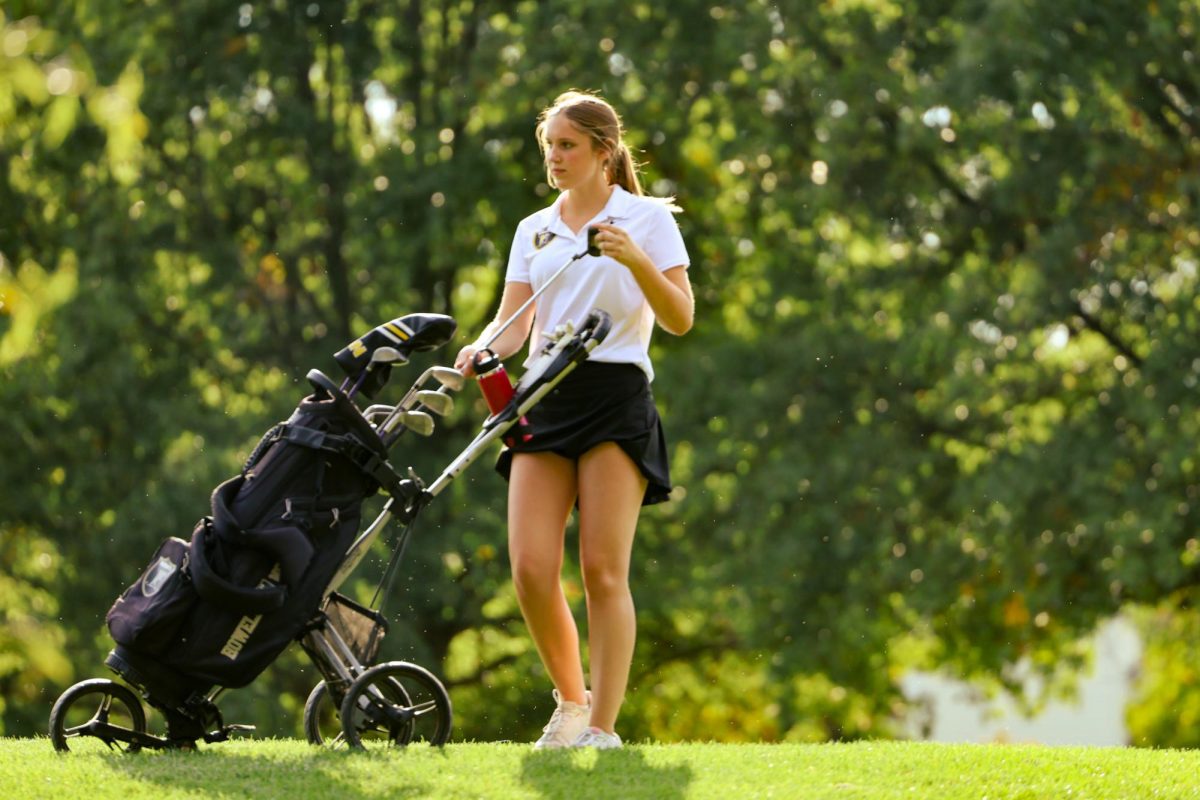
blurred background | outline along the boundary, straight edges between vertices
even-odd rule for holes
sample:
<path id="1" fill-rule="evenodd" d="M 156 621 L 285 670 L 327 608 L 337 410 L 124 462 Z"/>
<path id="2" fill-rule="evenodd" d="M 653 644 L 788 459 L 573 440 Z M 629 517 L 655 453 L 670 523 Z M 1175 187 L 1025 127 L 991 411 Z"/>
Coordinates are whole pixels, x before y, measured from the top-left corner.
<path id="1" fill-rule="evenodd" d="M 808 741 L 890 737 L 1054 739 L 1048 733 L 997 730 L 979 710 L 1002 701 L 1015 719 L 1085 700 L 1105 715 L 1115 741 L 1162 747 L 1200 745 L 1199 402 L 1200 2 L 1091 0 L 834 0 L 782 3 L 437 0 L 5 1 L 0 31 L 0 734 L 43 733 L 51 703 L 74 680 L 107 675 L 105 612 L 166 536 L 188 536 L 217 483 L 235 473 L 260 435 L 305 395 L 307 369 L 335 370 L 331 355 L 357 334 L 406 312 L 449 312 L 461 323 L 457 341 L 393 376 L 393 391 L 474 338 L 494 311 L 516 222 L 552 201 L 533 134 L 536 114 L 566 88 L 598 89 L 622 112 L 649 191 L 678 198 L 697 302 L 697 327 L 683 339 L 658 332 L 652 349 L 677 486 L 671 502 L 644 512 L 633 562 L 640 635 L 621 731 L 627 740 Z M 550 712 L 549 684 L 519 617 L 505 556 L 504 489 L 486 457 L 427 510 L 386 609 L 392 625 L 382 656 L 425 664 L 451 687 L 459 739 L 531 739 Z M 299 735 L 302 701 L 319 677 L 295 647 L 253 684 L 223 701 L 226 718 L 272 735 Z M 392 462 L 431 478 L 468 442 L 487 410 L 471 387 L 432 439 L 403 441 Z M 385 541 L 349 587 L 368 601 L 387 553 Z M 573 531 L 568 533 L 568 596 L 583 611 Z M 1066 721 L 1083 738 L 1097 722 Z"/>

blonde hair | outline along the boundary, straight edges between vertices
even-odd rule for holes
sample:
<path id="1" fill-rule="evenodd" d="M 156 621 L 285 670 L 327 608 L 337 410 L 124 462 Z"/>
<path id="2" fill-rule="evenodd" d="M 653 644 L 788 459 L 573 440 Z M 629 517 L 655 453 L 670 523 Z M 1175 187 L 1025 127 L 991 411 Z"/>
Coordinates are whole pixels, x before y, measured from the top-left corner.
<path id="1" fill-rule="evenodd" d="M 561 113 L 581 132 L 588 136 L 594 148 L 608 152 L 607 171 L 608 183 L 619 185 L 633 195 L 644 196 L 639 176 L 639 167 L 623 139 L 624 131 L 620 117 L 609 103 L 594 93 L 571 90 L 558 96 L 552 105 L 542 111 L 538 118 L 536 134 L 539 147 L 544 157 L 546 151 L 545 130 L 550 118 Z M 547 177 L 551 186 L 557 188 L 553 176 L 547 167 Z"/>

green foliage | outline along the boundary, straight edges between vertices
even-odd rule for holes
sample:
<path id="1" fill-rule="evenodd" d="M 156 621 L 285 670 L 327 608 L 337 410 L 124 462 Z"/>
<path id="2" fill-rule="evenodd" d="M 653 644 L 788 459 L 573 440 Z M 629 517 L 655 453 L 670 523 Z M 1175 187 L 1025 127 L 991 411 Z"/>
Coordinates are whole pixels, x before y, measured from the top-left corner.
<path id="1" fill-rule="evenodd" d="M 1197 643 L 1200 639 L 1200 617 L 1191 602 L 1182 602 L 1177 598 L 1150 609 L 1138 609 L 1133 616 L 1144 639 L 1144 652 L 1137 694 L 1125 712 L 1131 737 L 1135 744 L 1152 747 L 1171 746 L 1196 748 L 1200 743 L 1200 657 Z"/>
<path id="2" fill-rule="evenodd" d="M 626 730 L 655 738 L 808 739 L 880 736 L 904 709 L 896 681 L 905 668 L 935 665 L 1018 689 L 1017 662 L 1060 677 L 1082 662 L 1075 642 L 1126 603 L 1155 603 L 1197 583 L 1198 270 L 1195 0 L 1151 4 L 872 1 L 800 4 L 490 2 L 262 3 L 25 3 L 0 21 L 0 415 L 0 556 L 5 559 L 0 647 L 5 730 L 24 734 L 43 726 L 49 697 L 9 689 L 94 673 L 106 647 L 102 614 L 163 536 L 187 533 L 212 489 L 305 391 L 301 376 L 362 329 L 411 310 L 449 311 L 472 338 L 493 311 L 515 222 L 550 200 L 531 133 L 536 112 L 565 87 L 599 88 L 621 108 L 652 192 L 678 196 L 697 298 L 697 328 L 684 339 L 656 338 L 657 393 L 673 448 L 674 500 L 644 513 L 633 572 L 641 629 Z M 421 659 L 449 678 L 465 736 L 524 738 L 545 722 L 549 689 L 518 617 L 503 555 L 504 485 L 481 462 L 428 509 L 387 613 L 395 619 L 384 656 Z M 229 702 L 231 711 L 289 735 L 314 676 L 293 653 Z M 458 413 L 433 441 L 404 445 L 394 459 L 428 477 L 450 460 L 485 411 L 465 394 Z M 369 600 L 380 563 L 368 563 L 351 590 Z"/>
<path id="3" fill-rule="evenodd" d="M 60 602 L 48 589 L 61 567 L 61 559 L 49 541 L 20 531 L 6 531 L 0 543 L 0 608 L 4 609 L 0 622 L 0 701 L 0 714 L 6 713 L 10 704 L 19 707 L 46 703 L 47 687 L 63 684 L 71 678 L 71 668 L 63 649 L 65 635 L 57 621 Z"/>

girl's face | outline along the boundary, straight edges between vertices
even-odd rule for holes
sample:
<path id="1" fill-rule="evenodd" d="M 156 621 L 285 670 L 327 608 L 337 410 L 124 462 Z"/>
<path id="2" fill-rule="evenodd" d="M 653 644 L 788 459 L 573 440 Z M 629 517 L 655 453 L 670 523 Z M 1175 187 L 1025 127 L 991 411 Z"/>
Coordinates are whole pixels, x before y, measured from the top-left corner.
<path id="1" fill-rule="evenodd" d="M 608 152 L 595 147 L 590 137 L 581 131 L 564 114 L 560 113 L 548 118 L 544 130 L 544 157 L 548 172 L 560 191 L 597 182 L 604 186 L 607 182 L 604 165 Z"/>

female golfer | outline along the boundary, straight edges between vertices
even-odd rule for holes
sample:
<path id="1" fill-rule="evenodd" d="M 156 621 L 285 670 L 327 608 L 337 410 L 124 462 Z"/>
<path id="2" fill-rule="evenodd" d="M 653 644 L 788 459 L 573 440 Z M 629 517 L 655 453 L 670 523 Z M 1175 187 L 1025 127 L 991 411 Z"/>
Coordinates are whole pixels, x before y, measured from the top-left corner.
<path id="1" fill-rule="evenodd" d="M 670 334 L 682 335 L 692 327 L 694 304 L 687 271 L 689 257 L 674 218 L 672 201 L 643 196 L 635 162 L 623 140 L 620 117 L 608 103 L 596 95 L 570 91 L 541 113 L 536 130 L 550 185 L 561 192 L 553 204 L 521 221 L 515 234 L 498 314 L 476 341 L 459 352 L 454 365 L 470 376 L 478 348 L 573 255 L 586 248 L 587 228 L 596 227 L 600 257 L 586 256 L 574 264 L 489 348 L 501 359 L 520 351 L 532 329 L 531 354 L 540 349 L 542 336 L 566 321 L 579 323 L 593 307 L 608 311 L 614 322 L 607 339 L 527 416 L 532 438 L 502 452 L 496 469 L 509 480 L 508 526 L 511 567 L 522 614 L 551 680 L 557 707 L 535 748 L 622 746 L 614 726 L 625 695 L 636 635 L 635 611 L 628 580 L 632 546 L 641 506 L 666 501 L 671 488 L 665 438 L 649 386 L 653 373 L 647 349 L 655 321 Z M 586 689 L 576 624 L 561 585 L 565 529 L 573 507 L 578 507 L 580 558 L 587 604 L 591 691 Z"/>

